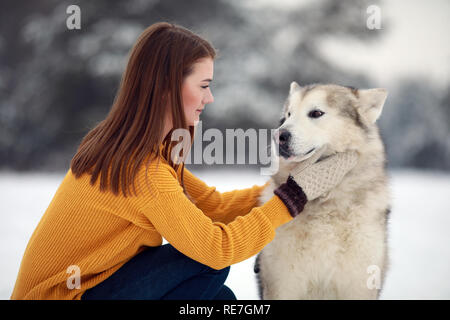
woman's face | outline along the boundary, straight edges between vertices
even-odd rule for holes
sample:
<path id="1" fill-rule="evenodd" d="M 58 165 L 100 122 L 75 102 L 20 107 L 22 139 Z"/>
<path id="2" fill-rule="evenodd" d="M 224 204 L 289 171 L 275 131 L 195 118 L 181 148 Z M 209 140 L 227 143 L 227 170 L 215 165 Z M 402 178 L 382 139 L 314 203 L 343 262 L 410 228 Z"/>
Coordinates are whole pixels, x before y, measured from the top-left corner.
<path id="1" fill-rule="evenodd" d="M 194 126 L 199 119 L 199 117 L 206 104 L 214 102 L 214 99 L 209 85 L 213 78 L 213 59 L 209 58 L 205 58 L 198 60 L 193 66 L 193 70 L 184 80 L 182 86 L 182 94 L 183 106 L 187 125 Z"/>

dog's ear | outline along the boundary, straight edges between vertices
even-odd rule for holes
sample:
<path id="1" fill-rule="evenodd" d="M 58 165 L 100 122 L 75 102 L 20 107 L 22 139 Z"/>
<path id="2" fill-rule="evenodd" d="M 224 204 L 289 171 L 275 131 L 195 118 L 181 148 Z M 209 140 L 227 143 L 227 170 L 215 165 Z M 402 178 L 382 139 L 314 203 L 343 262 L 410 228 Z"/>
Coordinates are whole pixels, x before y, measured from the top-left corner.
<path id="1" fill-rule="evenodd" d="M 284 103 L 282 113 L 282 118 L 280 122 L 285 122 L 284 121 L 285 119 L 283 115 L 285 113 L 289 106 L 289 102 L 291 97 L 293 94 L 294 93 L 301 90 L 302 89 L 300 85 L 295 81 L 292 81 L 290 85 L 290 88 L 289 93 Z M 280 127 L 282 123 L 279 124 Z"/>
<path id="2" fill-rule="evenodd" d="M 292 81 L 290 85 L 290 89 L 289 94 L 292 94 L 297 91 L 301 90 L 301 86 L 295 81 Z"/>
<path id="3" fill-rule="evenodd" d="M 373 89 L 358 89 L 359 107 L 359 113 L 368 121 L 372 124 L 375 123 L 381 114 L 388 93 L 386 89 L 380 88 Z"/>

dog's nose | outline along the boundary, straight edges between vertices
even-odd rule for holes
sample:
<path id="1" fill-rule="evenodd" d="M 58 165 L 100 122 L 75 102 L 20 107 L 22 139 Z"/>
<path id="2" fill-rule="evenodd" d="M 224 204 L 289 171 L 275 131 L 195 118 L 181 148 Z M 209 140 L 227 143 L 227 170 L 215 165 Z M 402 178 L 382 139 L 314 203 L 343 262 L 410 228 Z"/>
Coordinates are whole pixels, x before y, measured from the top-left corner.
<path id="1" fill-rule="evenodd" d="M 279 135 L 279 144 L 282 145 L 286 145 L 288 144 L 291 137 L 291 136 L 290 132 L 286 130 L 282 130 Z"/>

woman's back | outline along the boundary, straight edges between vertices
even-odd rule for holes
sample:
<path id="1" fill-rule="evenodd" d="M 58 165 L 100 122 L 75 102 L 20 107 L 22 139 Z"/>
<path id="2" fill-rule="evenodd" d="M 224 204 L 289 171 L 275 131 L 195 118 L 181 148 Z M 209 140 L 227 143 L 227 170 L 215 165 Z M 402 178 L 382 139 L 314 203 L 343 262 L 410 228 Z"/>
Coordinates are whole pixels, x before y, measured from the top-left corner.
<path id="1" fill-rule="evenodd" d="M 15 288 L 11 297 L 13 299 L 62 299 L 75 299 L 86 289 L 102 281 L 145 246 L 157 246 L 162 244 L 162 238 L 130 197 L 126 198 L 121 194 L 116 196 L 111 192 L 100 192 L 99 179 L 94 185 L 90 185 L 90 177 L 87 173 L 77 179 L 69 169 L 46 211 L 34 232 L 27 246 L 22 262 Z M 66 281 L 74 274 L 73 270 L 79 270 L 82 290 L 68 289 Z M 68 273 L 67 269 L 71 266 L 75 268 Z"/>

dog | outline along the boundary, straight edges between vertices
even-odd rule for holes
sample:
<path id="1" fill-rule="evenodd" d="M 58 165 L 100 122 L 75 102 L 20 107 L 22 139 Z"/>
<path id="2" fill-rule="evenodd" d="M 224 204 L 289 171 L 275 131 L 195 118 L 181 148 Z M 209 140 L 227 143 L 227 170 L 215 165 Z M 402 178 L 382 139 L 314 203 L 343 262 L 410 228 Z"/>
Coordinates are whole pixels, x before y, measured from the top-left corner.
<path id="1" fill-rule="evenodd" d="M 359 154 L 356 166 L 345 175 L 343 179 L 334 189 L 312 201 L 308 201 L 301 213 L 291 221 L 277 228 L 275 237 L 256 257 L 254 269 L 257 280 L 260 299 L 280 300 L 315 299 L 378 299 L 383 285 L 388 264 L 387 226 L 391 205 L 384 146 L 376 122 L 381 114 L 387 95 L 386 89 L 359 89 L 331 84 L 315 84 L 301 87 L 295 80 L 290 86 L 289 94 L 284 105 L 280 125 L 275 134 L 279 150 L 279 171 L 271 177 L 269 185 L 264 189 L 259 199 L 260 206 L 272 197 L 274 189 L 287 180 L 290 170 L 296 165 L 314 154 L 317 149 L 326 146 L 325 151 L 319 160 L 336 153 L 354 150 Z"/>

